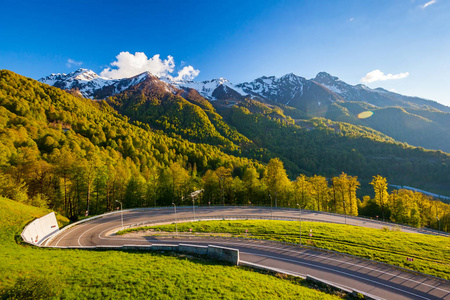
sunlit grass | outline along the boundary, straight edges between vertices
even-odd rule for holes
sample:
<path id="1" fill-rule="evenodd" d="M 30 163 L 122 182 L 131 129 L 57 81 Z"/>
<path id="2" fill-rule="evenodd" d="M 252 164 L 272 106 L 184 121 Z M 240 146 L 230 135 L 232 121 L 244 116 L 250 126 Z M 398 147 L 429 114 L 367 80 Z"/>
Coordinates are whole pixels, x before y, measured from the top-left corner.
<path id="1" fill-rule="evenodd" d="M 446 237 L 393 231 L 386 228 L 382 230 L 348 225 L 311 222 L 302 222 L 302 244 L 336 251 L 379 261 L 447 279 L 450 279 L 450 239 Z M 178 223 L 179 232 L 188 232 L 191 228 L 194 232 L 230 233 L 235 237 L 246 237 L 256 239 L 271 240 L 299 244 L 299 222 L 287 221 L 252 220 L 230 221 L 223 221 L 204 221 L 189 223 Z M 175 224 L 150 227 L 155 230 L 166 231 L 175 231 Z M 147 227 L 125 230 L 127 232 L 146 229 Z M 408 261 L 407 257 L 414 258 L 414 262 Z M 311 232 L 313 237 L 308 237 Z M 248 230 L 247 236 L 244 230 Z"/>
<path id="2" fill-rule="evenodd" d="M 17 243 L 15 241 L 26 223 L 30 222 L 33 218 L 45 215 L 48 211 L 31 207 L 12 201 L 0 198 L 0 289 L 11 294 L 27 288 L 34 289 L 35 297 L 73 299 L 213 299 L 221 298 L 226 299 L 333 299 L 338 298 L 306 287 L 303 280 L 285 280 L 236 267 L 209 261 L 199 258 L 189 258 L 167 254 L 134 252 L 45 249 Z M 59 219 L 64 222 L 64 218 Z"/>

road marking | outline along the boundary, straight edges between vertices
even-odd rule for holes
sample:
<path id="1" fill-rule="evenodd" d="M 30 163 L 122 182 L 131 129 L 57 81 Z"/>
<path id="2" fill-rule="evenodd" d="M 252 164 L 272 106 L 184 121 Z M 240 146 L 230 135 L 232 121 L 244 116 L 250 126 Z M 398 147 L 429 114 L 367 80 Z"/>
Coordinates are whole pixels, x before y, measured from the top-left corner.
<path id="1" fill-rule="evenodd" d="M 79 246 L 82 246 L 80 242 L 80 240 L 84 234 L 91 230 L 103 225 L 105 224 L 103 223 L 100 224 L 96 226 L 92 227 L 85 231 L 79 236 L 78 241 Z"/>
<path id="2" fill-rule="evenodd" d="M 296 250 L 289 249 L 270 246 L 257 245 L 250 243 L 243 243 L 223 242 L 219 242 L 222 244 L 242 246 L 249 246 L 257 249 L 260 248 L 265 248 L 274 250 L 278 250 L 302 255 L 309 256 L 341 263 L 376 272 L 388 275 L 394 278 L 399 278 L 408 281 L 434 289 L 442 291 L 446 293 L 450 293 L 450 291 L 441 288 L 437 286 L 435 286 L 422 282 L 399 275 L 394 274 L 362 265 L 359 263 L 352 263 L 347 261 L 343 261 L 338 259 L 320 255 L 307 253 Z M 106 238 L 100 237 L 100 233 L 98 238 L 102 239 L 121 240 L 133 241 L 148 242 L 147 240 L 143 239 L 114 238 Z M 281 260 L 287 260 L 289 259 L 278 258 Z M 240 252 L 244 253 L 251 254 L 246 252 Z M 259 255 L 258 253 L 253 255 Z M 335 270 L 339 273 L 340 271 Z M 259 256 L 264 256 L 263 254 Z M 345 274 L 347 273 L 341 272 Z"/>
<path id="3" fill-rule="evenodd" d="M 277 257 L 246 252 L 242 252 L 240 253 L 264 257 L 273 259 L 278 260 L 283 260 L 289 262 L 294 262 L 298 264 L 302 264 L 311 266 L 315 268 L 319 268 L 331 271 L 337 273 L 345 274 L 345 275 L 358 278 L 359 280 L 363 279 L 364 280 L 397 290 L 405 293 L 410 294 L 423 299 L 430 299 L 414 293 L 398 288 L 369 279 L 368 279 L 358 276 L 345 272 L 326 267 L 319 266 L 312 264 L 304 262 L 296 261 L 294 260 Z"/>
<path id="4" fill-rule="evenodd" d="M 275 249 L 299 254 L 304 255 L 325 259 L 337 262 L 351 265 L 377 272 L 396 277 L 409 281 L 416 283 L 420 285 L 424 285 L 428 287 L 440 290 L 447 293 L 450 293 L 450 291 L 434 286 L 412 279 L 407 278 L 400 275 L 397 275 L 383 271 L 372 268 L 365 266 L 336 259 L 318 255 L 301 252 L 294 250 L 273 247 L 269 246 L 255 245 L 257 249 L 258 248 L 264 248 Z M 239 245 L 239 243 L 237 243 L 223 242 L 226 244 L 235 245 Z M 244 253 L 246 252 L 241 252 Z"/>
<path id="5" fill-rule="evenodd" d="M 435 286 L 412 279 L 407 278 L 400 275 L 395 275 L 391 273 L 377 270 L 369 267 L 363 266 L 357 263 L 352 263 L 324 256 L 305 253 L 288 249 L 269 246 L 242 243 L 222 242 L 220 244 L 237 245 L 257 248 L 275 249 L 279 251 L 285 251 L 307 256 L 315 257 L 336 262 L 340 264 L 345 264 L 357 267 L 361 269 L 365 269 L 388 275 L 393 277 L 389 281 L 395 278 L 399 278 L 408 281 L 416 283 L 418 286 L 423 285 L 446 293 L 450 293 L 449 291 Z M 146 219 L 150 220 L 156 216 L 152 213 L 156 210 L 151 211 L 130 211 L 123 215 L 125 220 Z M 100 226 L 108 225 L 109 221 L 115 219 L 120 218 L 117 213 L 113 216 L 103 217 L 101 223 L 82 232 L 78 239 L 78 243 L 82 248 L 81 241 L 82 237 L 90 231 Z M 375 283 L 379 285 L 386 286 L 421 298 L 428 299 L 424 297 L 398 288 L 397 288 L 369 279 L 363 279 L 367 281 Z M 295 263 L 309 265 L 319 268 L 331 270 L 336 273 L 340 273 L 359 278 L 358 276 L 326 267 L 319 267 L 312 264 L 295 261 Z M 234 208 L 232 209 L 223 209 L 220 213 L 235 214 L 243 210 Z M 337 217 L 339 220 L 339 216 L 333 216 L 321 215 L 319 220 L 332 220 L 337 223 L 335 219 Z M 131 241 L 148 242 L 147 240 L 143 239 L 111 238 L 113 240 L 122 240 Z M 115 227 L 111 227 L 103 231 L 98 234 L 99 239 L 105 240 L 110 238 L 105 238 L 101 236 L 105 231 L 111 230 Z M 57 246 L 73 229 L 61 236 L 56 244 Z M 289 260 L 280 257 L 272 256 L 267 256 L 265 257 L 281 260 Z M 217 211 L 211 211 L 207 208 L 203 208 L 205 212 L 217 214 Z M 251 210 L 249 214 L 254 214 L 262 211 Z M 247 252 L 241 252 L 258 256 L 263 256 L 265 255 L 255 254 Z M 183 211 L 184 216 L 190 209 L 186 208 Z M 81 226 L 92 224 L 89 221 Z M 80 227 L 77 226 L 76 228 L 80 230 Z M 134 221 L 132 224 L 140 221 Z M 166 209 L 170 213 L 170 209 Z M 259 215 L 255 215 L 256 218 Z"/>
<path id="6" fill-rule="evenodd" d="M 373 271 L 391 276 L 394 278 L 398 278 L 435 289 L 448 293 L 450 293 L 450 291 L 422 282 L 402 276 L 379 270 L 362 265 L 359 263 L 352 263 L 324 256 L 306 253 L 295 250 L 288 249 L 269 246 L 258 245 L 252 244 L 243 244 L 246 245 L 250 245 L 256 248 L 263 248 L 280 250 L 294 253 L 304 255 L 315 257 L 349 265 Z M 106 239 L 129 240 L 131 239 L 119 238 L 104 238 L 100 235 L 107 231 L 112 229 L 107 229 L 99 233 L 98 237 L 101 239 Z M 225 244 L 234 245 L 243 245 L 242 243 L 238 243 L 224 242 Z M 147 241 L 143 240 L 133 239 L 135 241 Z"/>
<path id="7" fill-rule="evenodd" d="M 63 236 L 59 238 L 55 246 L 58 246 L 59 242 L 70 233 L 72 232 L 70 231 L 72 228 L 79 229 L 85 225 L 88 225 L 85 223 L 82 224 L 75 227 L 73 227 L 68 230 L 67 231 Z"/>

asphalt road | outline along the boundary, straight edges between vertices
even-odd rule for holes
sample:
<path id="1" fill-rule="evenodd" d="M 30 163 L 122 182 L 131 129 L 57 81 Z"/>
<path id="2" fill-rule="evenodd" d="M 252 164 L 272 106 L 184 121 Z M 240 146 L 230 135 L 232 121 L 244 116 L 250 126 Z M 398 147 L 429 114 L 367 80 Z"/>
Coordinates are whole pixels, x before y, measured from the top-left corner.
<path id="1" fill-rule="evenodd" d="M 313 276 L 348 288 L 358 290 L 385 299 L 450 299 L 450 283 L 447 281 L 404 271 L 390 266 L 366 260 L 338 254 L 272 242 L 231 239 L 179 238 L 132 237 L 116 236 L 109 234 L 121 227 L 121 214 L 118 213 L 90 221 L 73 227 L 59 234 L 49 245 L 59 247 L 72 246 L 123 245 L 173 244 L 184 243 L 200 245 L 206 244 L 230 247 L 240 250 L 240 260 L 245 263 L 257 264 L 293 274 Z M 279 210 L 267 208 L 245 208 L 241 207 L 221 208 L 195 208 L 196 219 L 216 219 L 236 217 L 289 219 L 299 217 L 299 210 Z M 175 219 L 174 209 L 158 209 L 140 210 L 124 212 L 123 217 L 124 227 L 147 222 L 163 222 Z M 386 227 L 388 225 L 373 221 L 348 218 L 338 215 L 309 212 L 302 212 L 302 219 L 341 223 L 376 228 Z M 179 221 L 193 219 L 193 209 L 187 208 L 177 208 L 177 217 Z M 413 227 L 401 230 L 414 232 Z"/>

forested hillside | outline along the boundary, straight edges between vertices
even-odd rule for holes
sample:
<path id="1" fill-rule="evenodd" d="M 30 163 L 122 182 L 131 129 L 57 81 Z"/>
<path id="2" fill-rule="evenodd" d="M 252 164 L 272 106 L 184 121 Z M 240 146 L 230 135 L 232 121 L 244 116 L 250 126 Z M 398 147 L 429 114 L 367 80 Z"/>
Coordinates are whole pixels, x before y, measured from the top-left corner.
<path id="1" fill-rule="evenodd" d="M 296 207 L 355 215 L 379 216 L 414 226 L 427 226 L 449 230 L 450 222 L 450 206 L 419 193 L 402 190 L 387 193 L 387 175 L 390 183 L 415 185 L 436 183 L 446 187 L 448 154 L 420 149 L 401 144 L 371 129 L 319 119 L 307 120 L 295 120 L 287 116 L 281 108 L 268 106 L 257 101 L 245 101 L 233 104 L 216 102 L 221 107 L 216 109 L 195 91 L 179 91 L 173 95 L 155 93 L 148 82 L 137 88 L 105 101 L 97 101 L 76 97 L 66 92 L 7 71 L 0 71 L 0 195 L 21 202 L 53 209 L 75 220 L 84 214 L 96 214 L 116 209 L 120 200 L 125 208 L 192 204 L 189 193 L 201 189 L 205 190 L 196 201 L 202 205 L 266 205 Z M 372 183 L 374 196 L 357 199 L 360 178 Z M 171 125 L 168 129 L 162 126 L 166 108 L 171 114 L 167 120 Z M 119 115 L 108 102 L 130 116 Z M 142 101 L 136 102 L 136 95 L 141 95 Z M 296 111 L 285 109 L 294 116 Z M 131 124 L 130 117 L 137 118 Z"/>
<path id="2" fill-rule="evenodd" d="M 128 207 L 153 205 L 157 200 L 159 205 L 173 203 L 174 193 L 179 202 L 184 194 L 199 188 L 197 173 L 227 165 L 232 170 L 252 167 L 263 173 L 264 168 L 260 163 L 223 153 L 216 147 L 204 144 L 194 144 L 182 139 L 170 138 L 164 134 L 131 125 L 126 117 L 119 115 L 105 103 L 75 97 L 61 90 L 18 75 L 8 71 L 0 71 L 0 167 L 3 172 L 0 175 L 0 187 L 3 195 L 19 201 L 30 202 L 36 205 L 47 205 L 52 209 L 64 211 L 69 217 L 75 218 L 86 210 L 96 213 L 111 209 L 117 205 L 114 200 L 125 199 Z"/>
<path id="3" fill-rule="evenodd" d="M 253 101 L 245 101 L 229 109 L 221 112 L 229 123 L 234 126 L 242 133 L 255 142 L 257 146 L 264 147 L 275 154 L 286 158 L 299 169 L 292 169 L 290 163 L 287 168 L 296 172 L 300 171 L 309 174 L 320 174 L 330 178 L 343 171 L 369 181 L 374 175 L 381 175 L 388 178 L 389 182 L 401 185 L 415 186 L 450 194 L 450 169 L 450 155 L 441 151 L 433 151 L 412 147 L 399 142 L 368 127 L 356 126 L 346 123 L 333 122 L 326 119 L 294 120 L 284 115 L 282 110 L 278 108 L 272 109 L 259 102 Z"/>
<path id="4" fill-rule="evenodd" d="M 327 113 L 326 117 L 332 120 L 346 122 L 356 125 L 361 125 L 369 127 L 388 135 L 398 141 L 402 141 L 415 146 L 420 146 L 431 149 L 439 149 L 446 152 L 450 152 L 450 132 L 448 129 L 450 125 L 450 113 L 443 112 L 435 109 L 395 107 L 387 107 L 381 108 L 362 102 L 342 102 L 338 103 L 334 103 Z M 364 111 L 370 111 L 374 114 L 367 118 L 361 119 L 357 116 Z"/>
<path id="5" fill-rule="evenodd" d="M 115 96 L 107 98 L 107 102 L 120 113 L 127 116 L 132 120 L 136 120 L 149 124 L 153 128 L 161 129 L 167 133 L 175 133 L 180 135 L 184 138 L 192 141 L 212 144 L 225 148 L 229 151 L 237 150 L 237 145 L 250 144 L 249 140 L 231 128 L 221 120 L 221 117 L 215 113 L 214 109 L 208 101 L 200 96 L 194 89 L 187 93 L 181 90 L 174 94 L 174 88 L 154 77 L 150 77 L 140 83 Z M 182 97 L 182 95 L 186 97 L 189 101 Z"/>

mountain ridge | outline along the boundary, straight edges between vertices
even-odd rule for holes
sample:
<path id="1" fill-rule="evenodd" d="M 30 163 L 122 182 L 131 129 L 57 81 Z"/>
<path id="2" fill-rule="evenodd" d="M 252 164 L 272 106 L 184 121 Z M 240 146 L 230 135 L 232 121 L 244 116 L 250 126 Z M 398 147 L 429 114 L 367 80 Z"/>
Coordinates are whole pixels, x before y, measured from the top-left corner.
<path id="1" fill-rule="evenodd" d="M 431 100 L 394 93 L 381 88 L 372 89 L 362 84 L 352 85 L 346 83 L 337 77 L 325 72 L 319 72 L 314 79 L 307 79 L 292 73 L 287 74 L 280 77 L 272 76 L 262 76 L 252 81 L 234 84 L 224 78 L 220 78 L 203 81 L 175 81 L 169 77 L 158 77 L 149 72 L 145 72 L 130 78 L 118 79 L 109 79 L 99 76 L 90 70 L 81 69 L 68 74 L 53 74 L 40 79 L 40 81 L 85 97 L 93 99 L 105 99 L 119 94 L 134 87 L 149 78 L 160 82 L 166 92 L 176 94 L 181 90 L 188 92 L 193 89 L 203 98 L 212 103 L 218 100 L 228 101 L 229 105 L 234 105 L 246 99 L 252 99 L 270 105 L 278 106 L 284 110 L 288 107 L 295 108 L 286 113 L 294 119 L 306 119 L 316 117 L 323 117 L 334 121 L 345 122 L 356 125 L 367 126 L 390 136 L 399 141 L 426 148 L 450 152 L 450 132 L 446 129 L 450 123 L 450 108 Z M 370 111 L 371 117 L 364 119 L 359 114 L 365 111 Z"/>
<path id="2" fill-rule="evenodd" d="M 92 98 L 98 90 L 114 85 L 123 87 L 113 90 L 109 96 L 119 93 L 132 85 L 138 84 L 141 80 L 150 75 L 178 88 L 192 88 L 197 90 L 201 95 L 209 100 L 216 100 L 213 94 L 216 89 L 224 86 L 234 91 L 243 97 L 250 96 L 271 100 L 288 106 L 292 100 L 286 100 L 285 92 L 277 99 L 278 89 L 291 89 L 291 99 L 298 93 L 303 96 L 305 84 L 319 85 L 328 91 L 331 100 L 356 101 L 366 102 L 381 107 L 397 105 L 416 108 L 425 106 L 432 107 L 445 112 L 450 112 L 450 108 L 435 101 L 418 97 L 407 96 L 386 90 L 380 87 L 373 89 L 361 84 L 351 85 L 326 72 L 319 72 L 315 78 L 307 79 L 292 73 L 286 74 L 280 77 L 272 76 L 261 76 L 252 81 L 235 84 L 224 78 L 219 78 L 202 81 L 175 81 L 171 78 L 162 76 L 158 77 L 147 71 L 128 78 L 112 79 L 100 76 L 93 71 L 88 69 L 81 68 L 68 74 L 62 73 L 55 73 L 37 80 L 66 90 L 78 88 L 85 98 Z M 128 84 L 118 84 L 118 82 L 128 82 Z"/>

